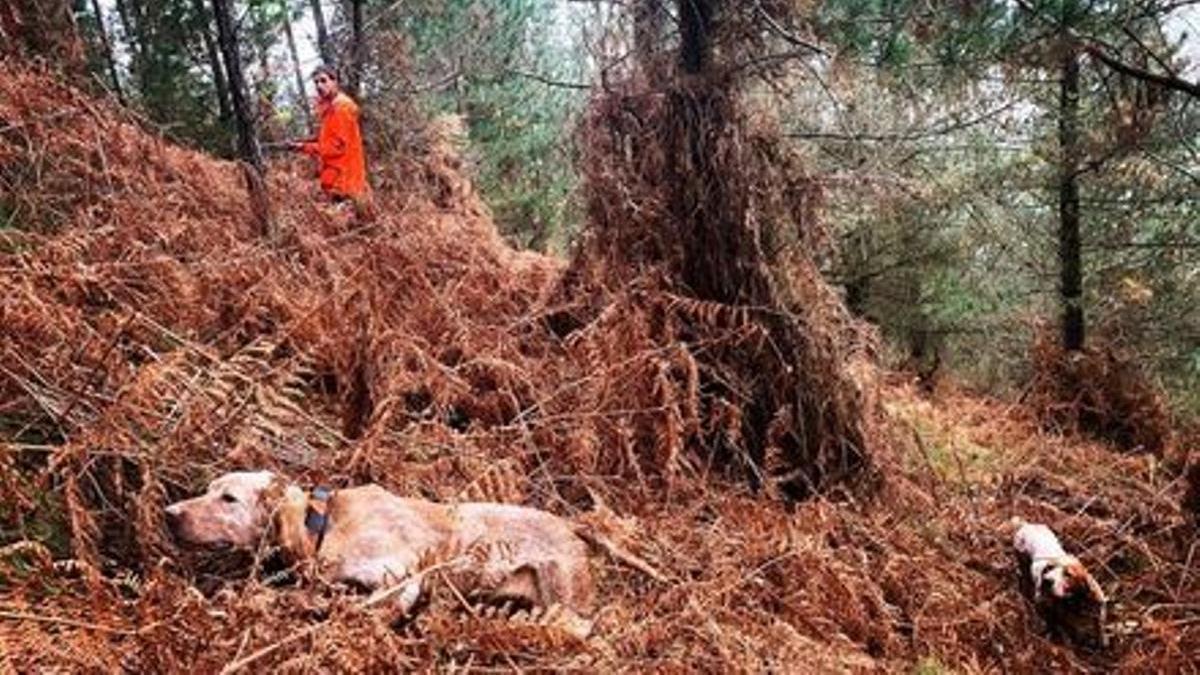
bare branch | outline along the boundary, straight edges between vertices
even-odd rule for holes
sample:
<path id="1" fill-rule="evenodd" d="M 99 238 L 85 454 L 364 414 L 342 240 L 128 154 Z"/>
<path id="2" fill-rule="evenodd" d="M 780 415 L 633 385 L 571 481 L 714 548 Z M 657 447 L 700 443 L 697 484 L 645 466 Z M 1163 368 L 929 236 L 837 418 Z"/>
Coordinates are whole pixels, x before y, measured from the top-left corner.
<path id="1" fill-rule="evenodd" d="M 529 79 L 554 87 L 576 90 L 589 90 L 593 87 L 590 84 L 578 82 L 559 80 L 534 72 L 510 69 L 506 72 L 512 75 Z"/>
<path id="2" fill-rule="evenodd" d="M 1155 73 L 1143 68 L 1126 63 L 1110 55 L 1097 43 L 1086 43 L 1082 46 L 1086 52 L 1112 69 L 1125 75 L 1156 84 L 1165 88 L 1186 93 L 1194 97 L 1200 98 L 1200 84 L 1190 82 L 1172 74 L 1163 74 Z"/>
<path id="3" fill-rule="evenodd" d="M 1016 102 L 1011 102 L 972 118 L 938 126 L 934 128 L 919 131 L 888 134 L 862 133 L 863 134 L 827 132 L 794 132 L 787 135 L 792 138 L 831 140 L 859 142 L 892 142 L 920 140 L 926 138 L 945 135 L 971 127 L 986 122 L 1016 106 Z"/>
<path id="4" fill-rule="evenodd" d="M 830 56 L 829 52 L 820 46 L 799 37 L 789 31 L 778 22 L 763 6 L 761 0 L 756 1 L 756 9 L 760 16 L 764 19 L 771 30 L 786 41 L 791 44 L 826 57 Z"/>

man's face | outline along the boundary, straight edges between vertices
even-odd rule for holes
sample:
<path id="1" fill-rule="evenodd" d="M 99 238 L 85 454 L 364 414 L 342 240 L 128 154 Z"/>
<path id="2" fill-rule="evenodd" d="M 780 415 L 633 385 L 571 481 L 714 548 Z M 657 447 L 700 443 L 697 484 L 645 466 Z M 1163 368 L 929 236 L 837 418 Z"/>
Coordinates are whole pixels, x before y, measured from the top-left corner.
<path id="1" fill-rule="evenodd" d="M 337 94 L 338 90 L 338 84 L 336 80 L 327 74 L 322 72 L 315 75 L 313 79 L 315 85 L 319 96 L 326 99 L 331 98 Z"/>

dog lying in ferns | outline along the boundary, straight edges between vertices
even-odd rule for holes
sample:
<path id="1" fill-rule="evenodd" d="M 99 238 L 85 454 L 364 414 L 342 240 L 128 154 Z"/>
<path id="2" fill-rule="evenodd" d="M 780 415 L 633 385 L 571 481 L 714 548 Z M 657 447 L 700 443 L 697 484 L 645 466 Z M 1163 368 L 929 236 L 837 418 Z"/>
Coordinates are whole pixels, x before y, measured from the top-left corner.
<path id="1" fill-rule="evenodd" d="M 512 602 L 545 608 L 559 605 L 584 619 L 593 613 L 594 593 L 587 545 L 570 522 L 543 510 L 497 503 L 444 504 L 396 496 L 376 484 L 333 491 L 306 491 L 270 471 L 231 472 L 212 481 L 203 495 L 167 506 L 167 522 L 177 539 L 185 543 L 207 547 L 255 547 L 267 537 L 291 563 L 312 568 L 320 579 L 349 583 L 392 596 L 402 612 L 408 615 L 421 600 L 429 555 L 450 552 L 448 560 L 433 567 L 467 573 L 477 587 L 464 590 L 491 602 Z"/>

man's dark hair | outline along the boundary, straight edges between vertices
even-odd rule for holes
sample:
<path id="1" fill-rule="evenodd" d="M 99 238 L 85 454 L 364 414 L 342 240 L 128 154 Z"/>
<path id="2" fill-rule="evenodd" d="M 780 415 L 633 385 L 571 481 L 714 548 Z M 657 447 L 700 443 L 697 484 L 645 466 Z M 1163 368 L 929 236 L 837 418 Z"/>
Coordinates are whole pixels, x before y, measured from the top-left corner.
<path id="1" fill-rule="evenodd" d="M 320 64 L 312 72 L 311 77 L 315 79 L 318 75 L 323 74 L 335 81 L 339 81 L 339 77 L 335 68 L 327 64 Z"/>

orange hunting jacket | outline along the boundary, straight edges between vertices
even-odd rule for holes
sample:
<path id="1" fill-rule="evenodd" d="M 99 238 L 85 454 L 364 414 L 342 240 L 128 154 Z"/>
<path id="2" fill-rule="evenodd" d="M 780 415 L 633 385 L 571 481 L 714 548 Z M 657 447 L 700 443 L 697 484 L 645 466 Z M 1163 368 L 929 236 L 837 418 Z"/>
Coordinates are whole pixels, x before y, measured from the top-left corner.
<path id="1" fill-rule="evenodd" d="M 303 152 L 319 159 L 320 183 L 322 190 L 334 196 L 357 198 L 364 196 L 367 191 L 365 161 L 359 123 L 359 109 L 356 103 L 344 93 L 339 92 L 332 101 L 318 100 L 317 109 L 320 120 L 320 128 L 316 140 L 303 143 L 301 147 Z"/>

